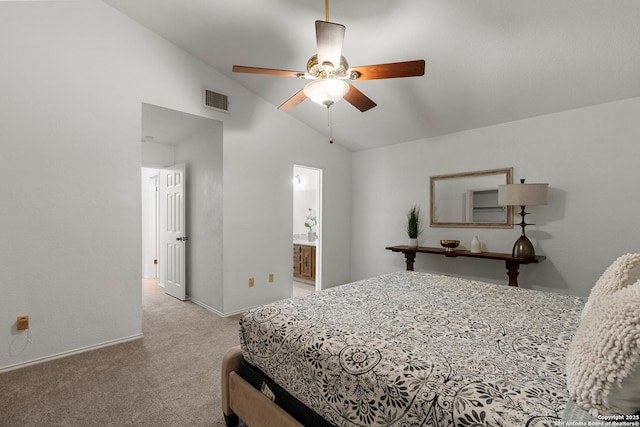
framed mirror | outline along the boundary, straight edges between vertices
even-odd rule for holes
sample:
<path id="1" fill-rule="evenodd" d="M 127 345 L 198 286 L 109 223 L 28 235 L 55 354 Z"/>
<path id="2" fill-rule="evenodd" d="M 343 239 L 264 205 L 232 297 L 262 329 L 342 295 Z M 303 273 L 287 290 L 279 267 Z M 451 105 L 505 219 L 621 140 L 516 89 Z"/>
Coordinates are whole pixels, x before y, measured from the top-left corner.
<path id="1" fill-rule="evenodd" d="M 437 227 L 502 228 L 513 228 L 512 207 L 498 206 L 498 186 L 502 184 L 512 184 L 513 168 L 506 168 L 435 176 L 430 176 L 430 227 Z"/>

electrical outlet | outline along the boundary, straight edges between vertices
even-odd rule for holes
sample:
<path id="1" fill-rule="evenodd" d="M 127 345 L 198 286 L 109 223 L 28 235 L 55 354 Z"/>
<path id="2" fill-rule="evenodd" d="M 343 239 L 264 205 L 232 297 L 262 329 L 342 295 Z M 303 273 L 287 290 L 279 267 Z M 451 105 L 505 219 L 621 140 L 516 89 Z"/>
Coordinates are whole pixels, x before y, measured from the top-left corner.
<path id="1" fill-rule="evenodd" d="M 271 273 L 269 275 L 269 283 L 273 283 L 274 281 L 274 275 L 275 274 Z"/>
<path id="2" fill-rule="evenodd" d="M 17 317 L 16 328 L 19 332 L 21 330 L 25 330 L 29 329 L 29 317 L 30 316 L 27 315 L 23 316 L 19 316 Z"/>
<path id="3" fill-rule="evenodd" d="M 254 278 L 249 278 L 249 287 L 253 287 L 255 283 L 254 280 Z"/>

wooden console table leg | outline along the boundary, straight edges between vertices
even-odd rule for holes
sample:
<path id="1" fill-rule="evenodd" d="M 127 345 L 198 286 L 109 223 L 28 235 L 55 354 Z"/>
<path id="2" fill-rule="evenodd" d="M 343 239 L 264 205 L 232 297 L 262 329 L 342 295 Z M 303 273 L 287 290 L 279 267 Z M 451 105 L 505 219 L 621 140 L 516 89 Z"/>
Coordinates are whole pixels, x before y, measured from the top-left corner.
<path id="1" fill-rule="evenodd" d="M 404 252 L 404 254 L 406 261 L 406 271 L 414 271 L 414 263 L 416 256 L 416 252 Z"/>
<path id="2" fill-rule="evenodd" d="M 507 272 L 509 279 L 509 281 L 508 285 L 518 287 L 518 283 L 517 278 L 519 274 L 519 263 L 511 261 L 506 261 L 506 267 L 508 271 Z"/>

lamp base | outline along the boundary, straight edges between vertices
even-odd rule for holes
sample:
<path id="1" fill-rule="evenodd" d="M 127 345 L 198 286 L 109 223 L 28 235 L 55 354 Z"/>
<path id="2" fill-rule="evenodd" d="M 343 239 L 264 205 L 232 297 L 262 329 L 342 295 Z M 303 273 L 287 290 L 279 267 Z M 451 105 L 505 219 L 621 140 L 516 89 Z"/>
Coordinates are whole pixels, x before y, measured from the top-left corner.
<path id="1" fill-rule="evenodd" d="M 518 258 L 535 258 L 535 251 L 531 242 L 523 233 L 515 243 L 512 250 L 512 256 Z"/>

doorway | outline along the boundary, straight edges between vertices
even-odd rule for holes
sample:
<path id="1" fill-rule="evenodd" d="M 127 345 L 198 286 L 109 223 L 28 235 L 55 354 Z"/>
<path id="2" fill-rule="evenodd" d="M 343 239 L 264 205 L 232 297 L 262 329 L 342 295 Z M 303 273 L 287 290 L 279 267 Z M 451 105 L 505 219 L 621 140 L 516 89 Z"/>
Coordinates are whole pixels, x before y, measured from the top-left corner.
<path id="1" fill-rule="evenodd" d="M 159 169 L 142 167 L 141 170 L 141 186 L 142 252 L 142 292 L 143 298 L 164 293 L 164 289 L 159 283 L 159 248 L 158 229 L 159 225 L 158 218 L 158 210 L 159 206 L 158 189 Z"/>
<path id="2" fill-rule="evenodd" d="M 158 280 L 159 276 L 158 263 L 159 257 L 158 224 L 158 209 L 159 205 L 158 190 L 159 169 L 142 167 L 141 172 L 142 217 L 142 278 L 148 280 Z"/>
<path id="3" fill-rule="evenodd" d="M 318 168 L 294 164 L 292 177 L 293 185 L 293 272 L 292 285 L 292 296 L 304 295 L 321 289 L 321 277 L 322 265 L 321 260 L 322 248 L 322 170 Z"/>
<path id="4" fill-rule="evenodd" d="M 180 217 L 185 220 L 184 234 L 170 239 L 174 244 L 185 243 L 183 252 L 187 255 L 184 267 L 186 298 L 214 312 L 222 311 L 223 301 L 221 297 L 223 286 L 222 231 L 223 122 L 216 120 L 144 103 L 142 107 L 141 152 L 141 167 L 157 171 L 181 164 L 185 165 L 184 179 L 179 180 L 187 185 L 184 201 L 185 214 Z M 168 265 L 162 266 L 162 248 L 167 248 L 160 243 L 162 233 L 158 229 L 155 252 L 142 250 L 143 277 L 155 276 L 161 280 Z M 154 227 L 143 222 L 143 232 Z M 162 215 L 156 214 L 156 224 L 161 224 Z M 157 177 L 159 190 L 161 182 L 168 181 Z M 157 211 L 169 215 L 163 207 Z M 145 267 L 145 263 L 152 263 L 151 268 Z M 143 187 L 146 181 L 142 178 Z M 145 212 L 143 207 L 143 220 Z"/>
<path id="5" fill-rule="evenodd" d="M 160 169 L 143 167 L 141 172 L 142 218 L 142 268 L 143 288 L 150 283 L 143 280 L 155 280 L 160 287 L 169 295 L 181 300 L 186 300 L 186 247 L 185 224 L 185 205 L 187 201 L 185 195 L 185 164 Z"/>

